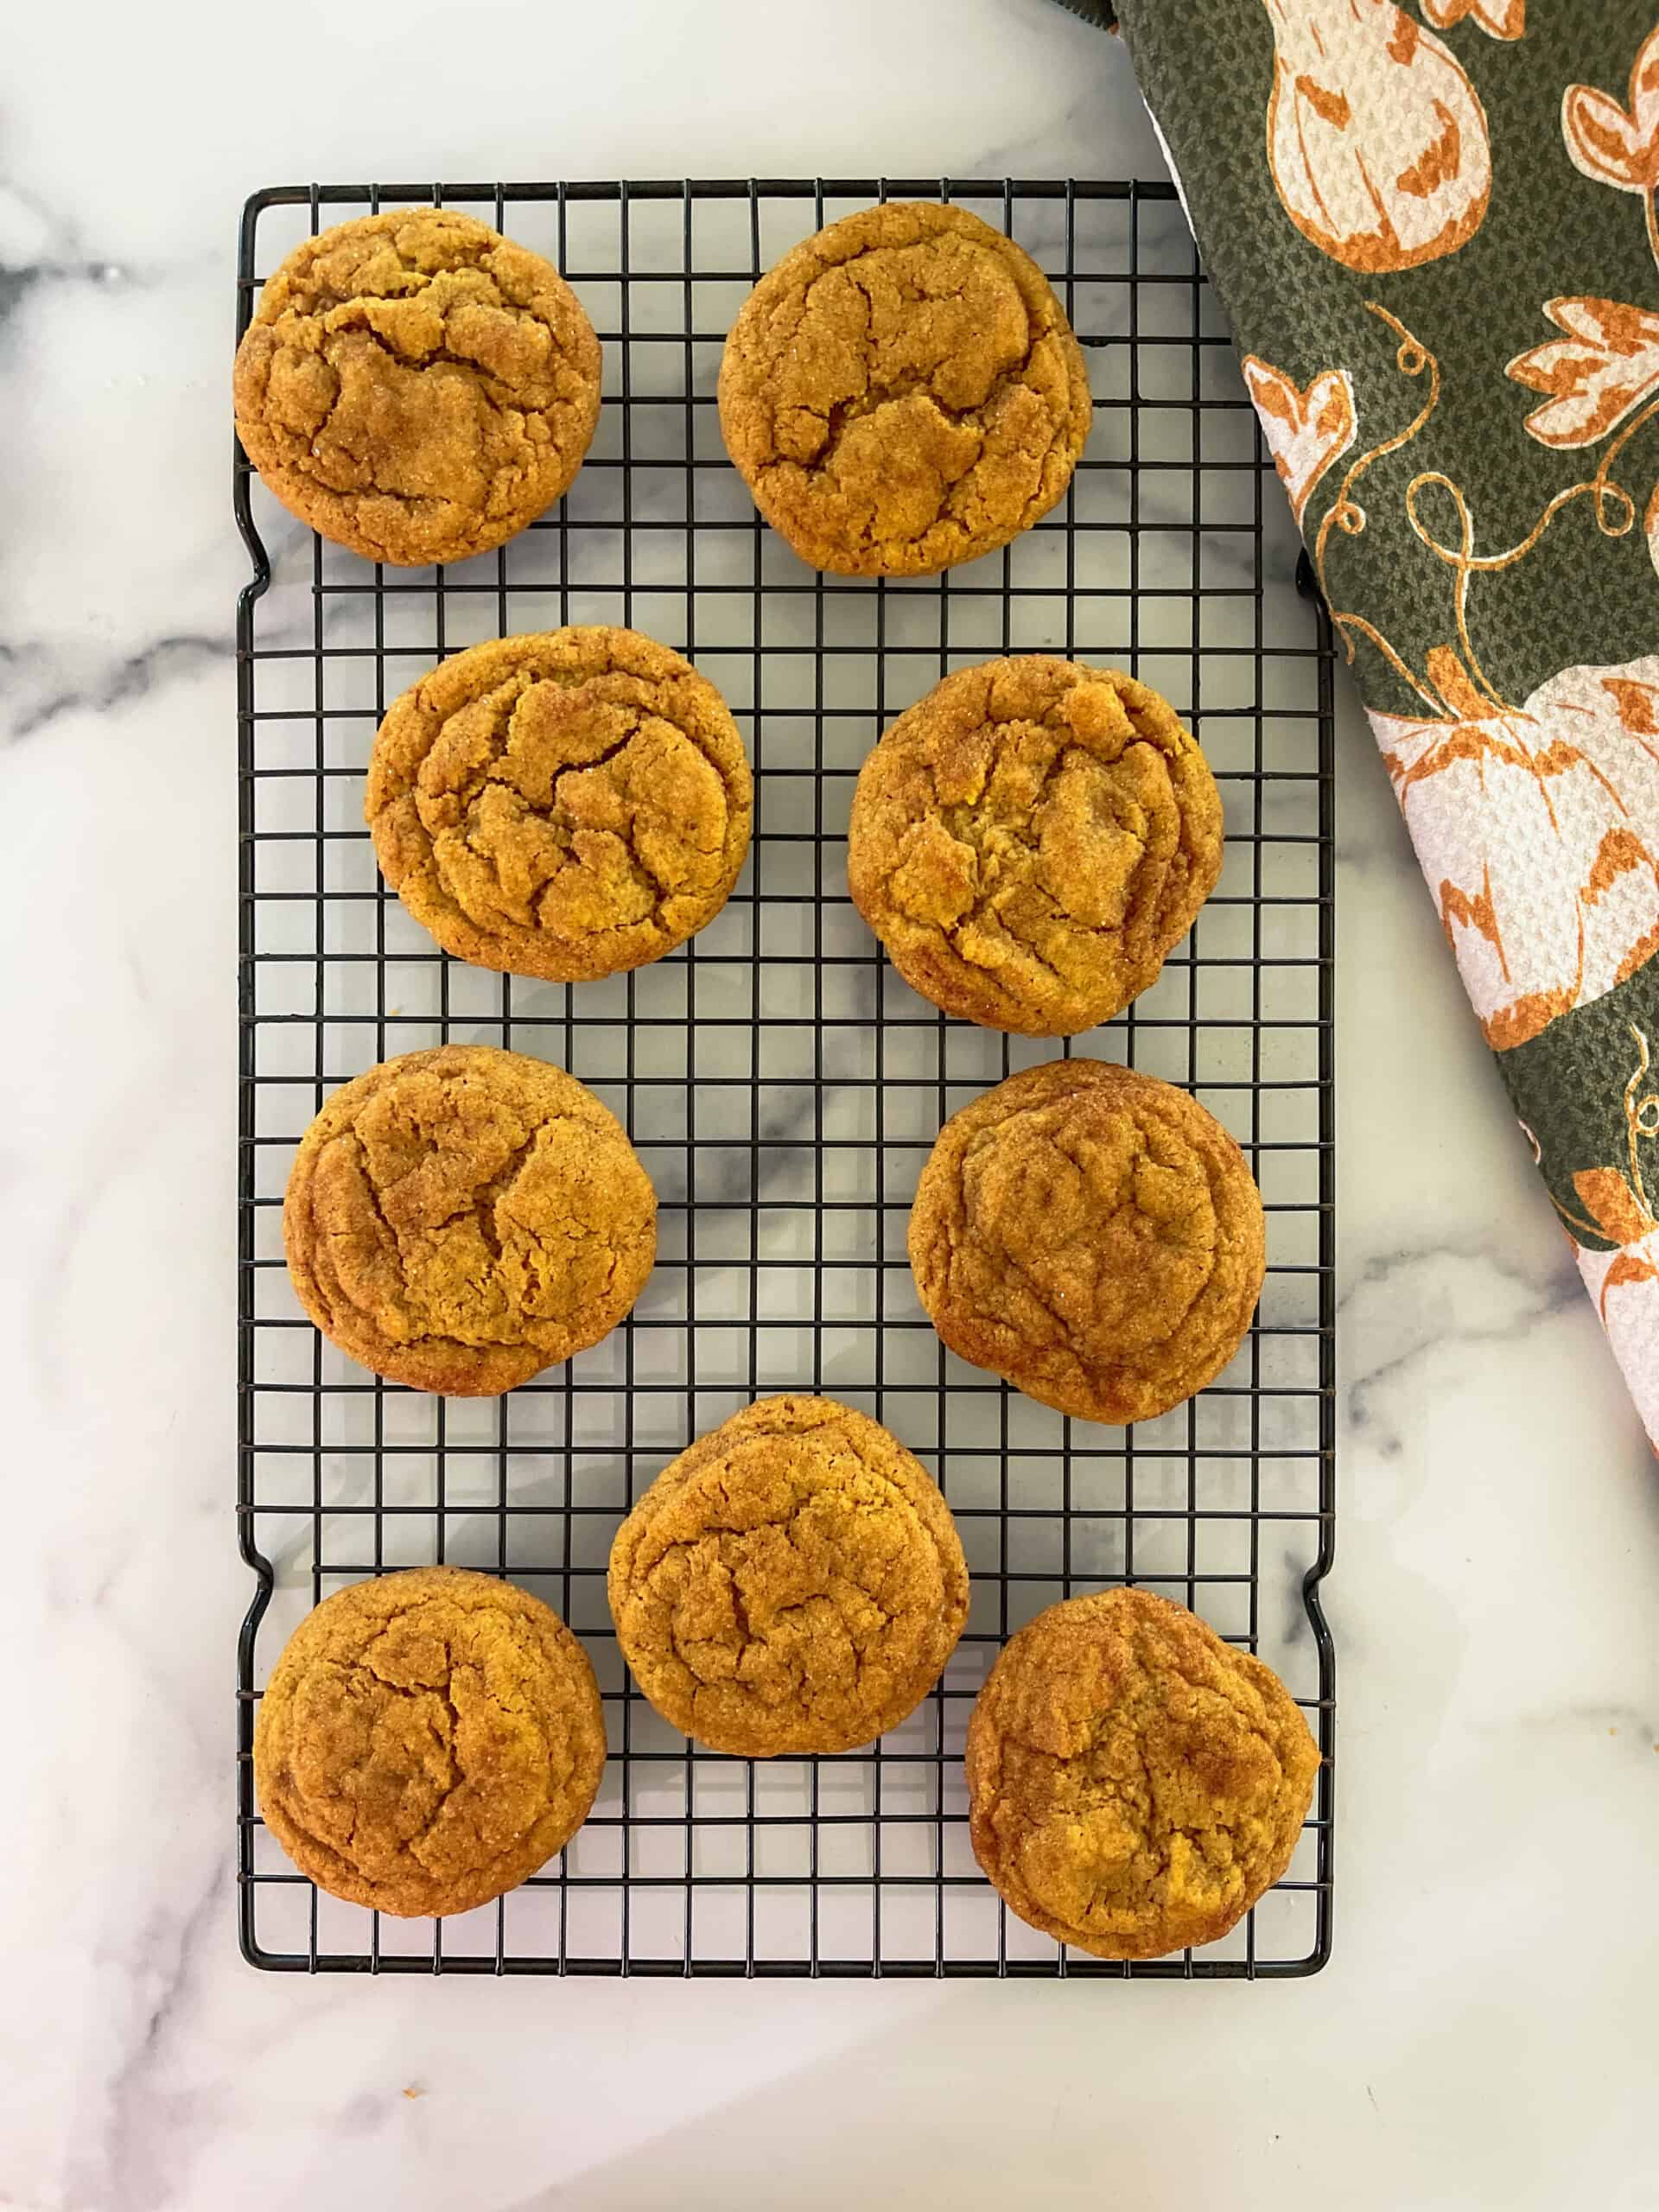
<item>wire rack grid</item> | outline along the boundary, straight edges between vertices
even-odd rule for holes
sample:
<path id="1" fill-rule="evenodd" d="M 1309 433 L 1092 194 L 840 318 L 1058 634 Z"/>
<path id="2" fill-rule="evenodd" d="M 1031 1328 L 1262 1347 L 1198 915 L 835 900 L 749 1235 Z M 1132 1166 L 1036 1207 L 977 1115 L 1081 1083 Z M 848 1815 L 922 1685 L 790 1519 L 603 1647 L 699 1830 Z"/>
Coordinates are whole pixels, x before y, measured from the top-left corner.
<path id="1" fill-rule="evenodd" d="M 1329 1955 L 1335 1662 L 1317 1592 L 1333 1548 L 1332 645 L 1321 610 L 1296 590 L 1298 549 L 1173 193 L 1158 184 L 865 180 L 298 188 L 256 194 L 241 224 L 238 333 L 268 273 L 302 236 L 352 214 L 415 201 L 467 207 L 557 263 L 586 304 L 605 345 L 605 404 L 592 453 L 563 504 L 499 552 L 438 571 L 387 571 L 323 543 L 276 507 L 236 452 L 234 507 L 254 568 L 238 613 L 241 818 L 238 1530 L 256 1584 L 238 1651 L 238 1878 L 244 1954 L 271 1970 L 522 1974 L 1255 1978 L 1315 1972 Z M 971 1096 L 1058 1048 L 947 1021 L 901 983 L 849 906 L 843 836 L 855 771 L 883 727 L 954 666 L 1037 648 L 1129 668 L 1169 696 L 1201 738 L 1224 792 L 1230 842 L 1221 886 L 1157 984 L 1116 1022 L 1064 1048 L 1128 1062 L 1191 1088 L 1245 1146 L 1268 1207 L 1269 1274 L 1255 1327 L 1224 1376 L 1185 1408 L 1125 1432 L 1066 1420 L 947 1355 L 918 1309 L 904 1253 L 909 1200 L 937 1128 Z M 674 956 L 632 974 L 571 989 L 492 975 L 443 957 L 380 883 L 361 817 L 362 775 L 385 706 L 437 658 L 481 639 L 575 621 L 635 626 L 688 652 L 734 709 L 756 776 L 754 842 L 741 886 L 717 921 Z M 1068 498 L 1009 549 L 931 580 L 865 582 L 812 575 L 760 523 L 721 449 L 713 397 L 722 340 L 747 289 L 787 246 L 836 216 L 881 197 L 949 197 L 1018 238 L 1055 283 L 1088 355 L 1097 414 Z M 660 1193 L 660 1257 L 632 1317 L 602 1344 L 498 1402 L 448 1402 L 382 1383 L 324 1343 L 297 1306 L 281 1260 L 280 1198 L 296 1140 L 328 1092 L 378 1059 L 448 1039 L 503 1044 L 569 1067 L 624 1119 Z M 1222 1945 L 1133 1967 L 1068 1953 L 1006 1915 L 969 1850 L 960 1756 L 970 1703 L 1006 1637 L 1048 1602 L 1128 1580 L 1166 1592 L 1274 1664 L 1307 1711 L 1325 1755 L 1313 1812 L 1287 1878 Z M 697 1751 L 659 1719 L 627 1681 L 604 1601 L 607 1548 L 627 1505 L 671 1455 L 759 1394 L 810 1388 L 884 1421 L 935 1471 L 957 1517 L 975 1580 L 969 1628 L 941 1683 L 908 1722 L 864 1754 L 748 1764 Z M 435 1560 L 497 1571 L 550 1599 L 582 1637 L 600 1675 L 612 1753 L 595 1812 L 558 1861 L 496 1904 L 444 1923 L 400 1923 L 323 1897 L 292 1869 L 257 1819 L 250 1760 L 256 1700 L 284 1637 L 321 1596 L 359 1577 Z"/>

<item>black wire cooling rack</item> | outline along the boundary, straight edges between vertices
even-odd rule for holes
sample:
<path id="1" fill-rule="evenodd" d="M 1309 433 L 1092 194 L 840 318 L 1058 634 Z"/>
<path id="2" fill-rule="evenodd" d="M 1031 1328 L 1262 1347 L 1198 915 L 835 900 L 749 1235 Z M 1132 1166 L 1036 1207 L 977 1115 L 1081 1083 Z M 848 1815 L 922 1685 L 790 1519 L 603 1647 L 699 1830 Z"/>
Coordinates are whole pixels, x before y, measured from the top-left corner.
<path id="1" fill-rule="evenodd" d="M 558 264 L 604 341 L 605 404 L 591 455 L 563 505 L 498 553 L 438 571 L 388 571 L 323 543 L 270 503 L 237 451 L 234 507 L 254 568 L 238 608 L 240 798 L 239 1534 L 257 1583 L 238 1653 L 241 1944 L 255 1965 L 287 1971 L 1242 1978 L 1315 1972 L 1329 1955 L 1334 1658 L 1317 1597 L 1333 1547 L 1332 647 L 1320 610 L 1296 591 L 1298 547 L 1172 190 L 1130 184 L 869 180 L 298 188 L 256 194 L 240 228 L 238 332 L 265 276 L 302 236 L 353 214 L 416 201 L 466 206 Z M 886 724 L 953 666 L 1033 648 L 1129 667 L 1171 697 L 1200 736 L 1225 796 L 1229 847 L 1220 887 L 1156 984 L 1116 1023 L 1069 1048 L 1130 1063 L 1192 1089 L 1245 1146 L 1268 1203 L 1269 1274 L 1250 1339 L 1220 1381 L 1185 1408 L 1125 1432 L 1066 1420 L 946 1355 L 917 1306 L 904 1249 L 918 1168 L 944 1118 L 994 1081 L 1058 1049 L 947 1021 L 902 984 L 849 903 L 842 840 L 855 771 Z M 753 848 L 738 892 L 703 934 L 655 966 L 575 989 L 499 977 L 443 957 L 380 884 L 361 817 L 363 771 L 383 708 L 436 658 L 481 639 L 570 622 L 632 625 L 689 653 L 734 709 L 756 775 Z M 785 249 L 826 221 L 881 197 L 950 197 L 1017 237 L 1055 282 L 1088 355 L 1097 414 L 1067 499 L 1009 549 L 931 580 L 867 582 L 813 575 L 760 523 L 721 447 L 713 396 L 723 338 L 747 289 Z M 607 1341 L 502 1400 L 448 1402 L 382 1383 L 324 1343 L 297 1306 L 281 1261 L 280 1199 L 296 1139 L 330 1090 L 387 1055 L 453 1039 L 509 1046 L 563 1064 L 606 1097 L 628 1127 L 661 1197 L 659 1261 L 632 1317 Z M 1129 1580 L 1176 1597 L 1278 1669 L 1308 1713 L 1325 1756 L 1313 1813 L 1287 1878 L 1224 1944 L 1150 1964 L 1106 1964 L 1065 1951 L 1004 1913 L 969 1851 L 961 1753 L 970 1702 L 1007 1635 L 1055 1599 Z M 604 1564 L 620 1516 L 666 1459 L 758 1394 L 810 1388 L 886 1422 L 938 1476 L 975 1575 L 970 1624 L 943 1681 L 909 1722 L 862 1755 L 747 1764 L 693 1749 L 631 1690 L 605 1605 Z M 586 1642 L 604 1693 L 612 1756 L 594 1813 L 559 1861 L 494 1905 L 441 1923 L 385 1919 L 321 1895 L 291 1868 L 257 1818 L 250 1746 L 259 1688 L 289 1631 L 321 1595 L 361 1576 L 438 1560 L 498 1571 L 550 1599 Z"/>

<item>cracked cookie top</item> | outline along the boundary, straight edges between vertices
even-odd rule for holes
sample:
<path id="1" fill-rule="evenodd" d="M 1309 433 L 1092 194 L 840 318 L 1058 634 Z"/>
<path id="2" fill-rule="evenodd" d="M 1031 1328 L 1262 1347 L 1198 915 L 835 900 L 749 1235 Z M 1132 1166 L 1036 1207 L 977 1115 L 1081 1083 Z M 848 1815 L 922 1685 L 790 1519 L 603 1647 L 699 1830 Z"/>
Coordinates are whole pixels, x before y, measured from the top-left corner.
<path id="1" fill-rule="evenodd" d="M 1065 493 L 1087 436 L 1092 410 L 1082 353 L 1052 288 L 1023 250 L 965 209 L 931 203 L 889 203 L 843 218 L 793 249 L 764 276 L 741 309 L 727 341 L 719 380 L 719 411 L 727 448 L 766 518 L 813 568 L 853 575 L 931 575 L 1003 545 L 1046 514 Z"/>
<path id="2" fill-rule="evenodd" d="M 1248 1332 L 1265 1276 L 1265 1220 L 1261 1199 L 1246 1160 L 1230 1134 L 1186 1091 L 1124 1067 L 1082 1058 L 1052 1062 L 1011 1076 L 952 1116 L 942 1128 L 919 1179 L 909 1225 L 908 1250 L 920 1300 L 944 1343 L 968 1362 L 999 1373 L 1026 1395 L 1071 1415 L 1116 1424 L 1151 1419 L 1192 1396 L 1222 1371 Z"/>
<path id="3" fill-rule="evenodd" d="M 676 652 L 631 630 L 575 627 L 480 644 L 446 660 L 395 701 L 378 731 L 370 763 L 365 809 L 381 870 L 409 910 L 450 954 L 480 966 L 561 982 L 593 980 L 657 959 L 705 925 L 723 906 L 744 864 L 751 827 L 753 782 L 739 732 L 718 691 Z"/>
<path id="4" fill-rule="evenodd" d="M 1043 1611 L 1006 1645 L 974 1706 L 966 1745 L 971 1843 L 979 1865 L 1014 1911 L 1028 1924 L 1100 1958 L 1143 1959 L 1219 1940 L 1287 1869 L 1311 1801 L 1320 1756 L 1301 1713 L 1274 1671 L 1251 1655 L 1230 1647 L 1186 1609 L 1144 1590 L 1122 1588 L 1068 1600 Z"/>
<path id="5" fill-rule="evenodd" d="M 863 1414 L 822 1397 L 782 1396 L 760 1401 L 691 1446 L 660 1473 L 619 1530 L 610 1558 L 608 1591 L 621 1650 L 646 1698 L 673 1725 L 710 1749 L 751 1758 L 836 1752 L 867 1744 L 905 1719 L 937 1681 L 966 1622 L 969 1583 L 959 1540 L 944 1497 L 924 1468 L 891 1434 Z"/>
<path id="6" fill-rule="evenodd" d="M 652 1268 L 656 1243 L 655 1192 L 620 1122 L 578 1080 L 549 1064 L 491 1047 L 451 1046 L 409 1054 L 373 1067 L 334 1094 L 302 1137 L 286 1190 L 283 1224 L 289 1269 L 299 1298 L 322 1333 L 375 1372 L 418 1389 L 454 1395 L 496 1395 L 602 1338 L 632 1307 Z"/>
<path id="7" fill-rule="evenodd" d="M 607 1757 L 602 1709 L 592 1669 L 580 1643 L 548 1605 L 507 1583 L 473 1572 L 433 1567 L 398 1573 L 340 1589 L 305 1618 L 278 1657 L 259 1705 L 254 1735 L 255 1788 L 264 1821 L 299 1869 L 331 1895 L 407 1917 L 460 1913 L 487 1902 L 529 1877 L 562 1849 L 590 1810 Z"/>
<path id="8" fill-rule="evenodd" d="M 369 559 L 405 567 L 459 561 L 505 542 L 563 495 L 577 472 L 593 435 L 600 406 L 601 348 L 584 310 L 555 267 L 470 217 L 453 211 L 413 207 L 346 222 L 300 245 L 270 278 L 236 356 L 232 385 L 237 429 L 250 459 L 272 493 L 304 523 Z"/>
<path id="9" fill-rule="evenodd" d="M 900 716 L 867 759 L 856 785 L 849 838 L 849 879 L 854 901 L 909 984 L 947 1013 L 1005 1031 L 1046 1036 L 1071 1035 L 1109 1020 L 1156 979 L 1167 952 L 1190 928 L 1220 874 L 1223 807 L 1203 753 L 1166 701 L 1133 677 L 1049 657 L 1027 655 L 957 671 Z"/>

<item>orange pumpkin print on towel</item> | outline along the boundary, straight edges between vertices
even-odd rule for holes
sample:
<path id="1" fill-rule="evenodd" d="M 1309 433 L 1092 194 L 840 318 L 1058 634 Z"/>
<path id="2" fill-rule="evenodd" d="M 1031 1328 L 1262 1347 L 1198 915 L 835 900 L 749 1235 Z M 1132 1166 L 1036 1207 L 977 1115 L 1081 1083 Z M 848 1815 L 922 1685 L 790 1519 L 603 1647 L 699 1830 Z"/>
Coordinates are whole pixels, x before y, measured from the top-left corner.
<path id="1" fill-rule="evenodd" d="M 1630 1022 L 1632 1065 L 1621 1100 L 1626 1135 L 1626 1162 L 1580 1171 L 1572 1177 L 1576 1211 L 1558 1201 L 1584 1281 L 1592 1294 L 1650 1435 L 1659 1435 L 1659 1232 L 1644 1170 L 1644 1152 L 1659 1136 L 1659 1094 L 1653 1087 L 1650 1041 L 1643 1028 Z M 1600 1249 L 1604 1238 L 1615 1249 Z"/>
<path id="2" fill-rule="evenodd" d="M 1535 440 L 1554 448 L 1580 448 L 1608 441 L 1594 477 L 1559 499 L 1592 493 L 1597 524 L 1605 536 L 1622 537 L 1636 522 L 1635 501 L 1611 474 L 1622 451 L 1646 424 L 1659 416 L 1659 311 L 1602 296 L 1562 296 L 1544 302 L 1543 314 L 1562 335 L 1518 353 L 1506 366 L 1509 377 L 1546 398 L 1525 420 L 1525 429 Z M 1598 86 L 1570 84 L 1562 98 L 1561 130 L 1569 156 L 1585 176 L 1641 199 L 1649 247 L 1659 267 L 1659 33 L 1657 27 L 1640 47 L 1630 73 L 1627 108 Z M 1652 564 L 1659 571 L 1659 484 L 1655 484 L 1642 522 Z"/>
<path id="3" fill-rule="evenodd" d="M 1448 47 L 1389 0 L 1263 0 L 1272 22 L 1275 46 L 1274 81 L 1267 118 L 1267 157 L 1281 200 L 1295 226 L 1325 254 L 1351 269 L 1373 273 L 1402 270 L 1454 252 L 1476 232 L 1485 214 L 1492 182 L 1486 118 L 1473 85 Z"/>
<path id="4" fill-rule="evenodd" d="M 1424 392 L 1415 414 L 1348 462 L 1310 543 L 1314 571 L 1332 624 L 1351 661 L 1363 645 L 1422 702 L 1412 714 L 1369 713 L 1469 996 L 1495 1051 L 1527 1043 L 1560 1015 L 1613 989 L 1659 950 L 1659 843 L 1647 826 L 1659 823 L 1659 654 L 1614 667 L 1571 666 L 1549 678 L 1518 705 L 1499 693 L 1477 657 L 1471 598 L 1528 558 L 1564 508 L 1587 499 L 1604 534 L 1621 536 L 1634 522 L 1634 501 L 1610 474 L 1617 439 L 1595 474 L 1558 492 L 1520 541 L 1496 551 L 1479 551 L 1475 514 L 1463 488 L 1440 469 L 1420 469 L 1403 487 L 1404 516 L 1417 542 L 1446 568 L 1451 585 L 1448 629 L 1457 640 L 1430 650 L 1420 676 L 1373 620 L 1342 602 L 1330 572 L 1334 548 L 1369 527 L 1359 486 L 1379 463 L 1413 445 L 1440 406 L 1442 378 L 1437 357 L 1379 302 L 1365 304 L 1396 336 L 1395 366 Z M 1434 522 L 1449 510 L 1457 527 L 1442 537 Z"/>
<path id="5" fill-rule="evenodd" d="M 1582 83 L 1569 85 L 1562 99 L 1561 127 L 1569 157 L 1584 175 L 1620 190 L 1641 195 L 1648 204 L 1649 235 L 1659 259 L 1659 236 L 1656 236 L 1652 201 L 1659 179 L 1659 28 L 1655 28 L 1638 51 L 1630 74 L 1626 108 L 1602 89 Z"/>
<path id="6" fill-rule="evenodd" d="M 1427 655 L 1427 678 L 1444 710 L 1439 716 L 1370 716 L 1470 997 L 1492 1048 L 1503 1051 L 1531 1039 L 1559 1015 L 1615 988 L 1659 948 L 1659 861 L 1642 830 L 1659 817 L 1659 656 L 1611 668 L 1569 667 L 1540 686 L 1520 709 L 1502 708 L 1476 685 L 1454 651 L 1440 646 Z M 1539 897 L 1540 883 L 1573 885 L 1573 899 Z"/>
<path id="7" fill-rule="evenodd" d="M 1352 446 L 1357 425 L 1351 381 L 1346 370 L 1326 370 L 1314 377 L 1305 390 L 1299 390 L 1291 377 L 1252 354 L 1241 365 L 1278 474 L 1287 487 L 1295 520 L 1300 524 L 1310 495 L 1328 468 Z"/>
<path id="8" fill-rule="evenodd" d="M 1524 35 L 1526 0 L 1422 0 L 1422 12 L 1426 20 L 1438 29 L 1446 29 L 1471 16 L 1479 27 L 1497 39 L 1513 41 Z"/>
<path id="9" fill-rule="evenodd" d="M 1573 449 L 1597 443 L 1659 390 L 1659 313 L 1603 298 L 1584 296 L 1557 297 L 1544 303 L 1544 316 L 1565 335 L 1523 352 L 1508 364 L 1506 374 L 1530 390 L 1547 395 L 1546 404 L 1525 418 L 1528 434 L 1548 447 Z"/>
<path id="10" fill-rule="evenodd" d="M 1613 1352 L 1625 1376 L 1634 1404 L 1650 1437 L 1659 1433 L 1659 1232 L 1654 1232 L 1610 1252 L 1573 1243 L 1580 1276 L 1596 1304 Z"/>

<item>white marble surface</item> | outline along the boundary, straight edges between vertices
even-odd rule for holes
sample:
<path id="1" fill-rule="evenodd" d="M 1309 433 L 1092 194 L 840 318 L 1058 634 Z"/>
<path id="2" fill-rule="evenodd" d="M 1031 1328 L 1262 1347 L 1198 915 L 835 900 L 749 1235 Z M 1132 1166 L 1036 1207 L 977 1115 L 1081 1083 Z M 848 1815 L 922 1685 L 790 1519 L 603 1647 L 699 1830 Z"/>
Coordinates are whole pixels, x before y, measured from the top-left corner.
<path id="1" fill-rule="evenodd" d="M 1364 728 L 1345 698 L 1340 753 L 1341 1548 L 1326 1596 L 1343 1665 L 1337 1955 L 1322 1978 L 1277 1987 L 342 1983 L 256 1976 L 236 1956 L 227 1811 L 232 1637 L 247 1592 L 233 1538 L 234 729 L 229 609 L 243 567 L 224 497 L 234 212 L 253 184 L 311 175 L 1158 171 L 1117 48 L 1039 0 L 847 0 L 833 12 L 762 0 L 613 0 L 602 10 L 301 3 L 274 17 L 193 1 L 150 12 L 96 3 L 10 22 L 0 111 L 0 939 L 5 945 L 3 1463 L 13 1551 L 0 1637 L 10 1697 L 0 1956 L 0 2203 L 33 2212 L 218 2212 L 236 2208 L 723 2207 L 742 2196 L 829 2208 L 879 2191 L 931 2205 L 1506 2207 L 1659 2205 L 1652 2145 L 1659 1481 L 1463 1004 Z"/>

